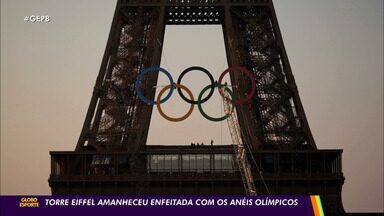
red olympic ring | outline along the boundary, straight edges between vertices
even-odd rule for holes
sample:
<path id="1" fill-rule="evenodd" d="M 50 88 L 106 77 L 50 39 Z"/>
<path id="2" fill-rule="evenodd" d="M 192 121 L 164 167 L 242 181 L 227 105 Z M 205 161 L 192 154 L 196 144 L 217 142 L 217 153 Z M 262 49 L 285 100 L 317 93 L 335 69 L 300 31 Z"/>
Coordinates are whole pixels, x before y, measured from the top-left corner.
<path id="1" fill-rule="evenodd" d="M 255 93 L 256 89 L 256 84 L 255 77 L 249 70 L 244 67 L 236 66 L 226 69 L 220 76 L 218 82 L 219 82 L 219 86 L 224 86 L 221 83 L 223 79 L 226 74 L 231 72 L 238 71 L 245 73 L 250 79 L 251 81 L 251 90 L 247 93 L 246 97 L 243 98 L 230 100 L 231 103 L 236 105 L 240 105 L 245 103 L 251 99 Z M 219 92 L 223 97 L 223 92 L 219 91 Z"/>

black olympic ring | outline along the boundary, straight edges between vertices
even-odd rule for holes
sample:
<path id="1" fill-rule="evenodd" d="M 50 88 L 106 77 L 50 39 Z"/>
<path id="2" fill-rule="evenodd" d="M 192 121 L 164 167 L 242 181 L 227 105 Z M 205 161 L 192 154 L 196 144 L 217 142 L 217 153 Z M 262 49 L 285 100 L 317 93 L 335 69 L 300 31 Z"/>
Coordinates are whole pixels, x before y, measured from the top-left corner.
<path id="1" fill-rule="evenodd" d="M 211 83 L 210 86 L 211 86 L 209 94 L 203 99 L 199 102 L 201 103 L 204 103 L 211 98 L 212 94 L 213 96 L 215 86 L 214 85 L 215 82 L 213 77 L 209 71 L 204 68 L 197 66 L 193 66 L 186 69 L 180 74 L 176 83 L 180 85 L 182 79 L 188 72 L 196 70 L 201 71 L 206 74 L 209 78 Z M 191 100 L 186 97 L 185 96 L 181 90 L 181 88 L 177 88 L 177 90 L 179 94 L 183 100 L 190 104 L 198 104 L 198 101 L 196 100 Z"/>
<path id="2" fill-rule="evenodd" d="M 170 91 L 166 97 L 159 102 L 162 103 L 168 100 L 172 94 L 174 87 L 175 87 L 173 81 L 172 77 L 168 71 L 160 67 L 153 67 L 147 68 L 142 70 L 137 77 L 135 84 L 137 94 L 142 101 L 150 105 L 156 104 L 157 102 L 153 100 L 150 100 L 144 96 L 140 88 L 140 84 L 144 74 L 151 72 L 159 71 L 165 73 L 169 79 L 171 87 Z M 240 105 L 248 102 L 252 98 L 255 93 L 256 89 L 256 81 L 254 75 L 245 67 L 234 66 L 225 70 L 220 76 L 218 82 L 219 86 L 223 86 L 222 82 L 223 78 L 227 73 L 237 71 L 244 73 L 248 76 L 251 81 L 251 90 L 247 93 L 245 98 L 236 99 L 232 99 L 230 102 L 236 105 Z M 214 90 L 214 85 L 215 81 L 214 81 L 212 76 L 209 71 L 204 68 L 196 66 L 194 66 L 186 69 L 182 72 L 178 79 L 177 85 L 180 85 L 182 77 L 187 73 L 193 70 L 199 70 L 208 75 L 211 82 L 210 87 L 211 85 L 211 90 L 207 96 L 200 101 L 196 101 L 186 98 L 184 94 L 181 92 L 180 88 L 177 88 L 178 93 L 179 93 L 183 100 L 190 104 L 194 104 L 203 103 L 207 101 L 212 95 Z M 220 95 L 223 93 L 219 91 Z"/>

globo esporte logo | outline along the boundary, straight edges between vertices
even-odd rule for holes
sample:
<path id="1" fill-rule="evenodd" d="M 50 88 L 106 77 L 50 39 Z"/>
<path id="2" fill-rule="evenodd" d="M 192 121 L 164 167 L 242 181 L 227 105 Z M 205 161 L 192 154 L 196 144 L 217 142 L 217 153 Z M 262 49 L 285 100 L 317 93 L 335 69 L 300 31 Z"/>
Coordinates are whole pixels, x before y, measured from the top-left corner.
<path id="1" fill-rule="evenodd" d="M 38 198 L 36 197 L 22 197 L 19 204 L 19 207 L 39 207 L 39 205 Z"/>

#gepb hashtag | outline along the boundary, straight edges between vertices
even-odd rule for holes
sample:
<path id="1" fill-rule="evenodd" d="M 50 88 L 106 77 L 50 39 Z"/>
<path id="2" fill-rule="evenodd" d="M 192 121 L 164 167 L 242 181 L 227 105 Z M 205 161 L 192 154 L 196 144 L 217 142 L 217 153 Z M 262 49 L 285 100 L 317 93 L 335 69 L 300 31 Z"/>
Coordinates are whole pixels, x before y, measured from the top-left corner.
<path id="1" fill-rule="evenodd" d="M 30 16 L 25 16 L 24 18 L 24 22 L 37 23 L 48 23 L 52 20 L 51 19 L 49 15 L 28 15 Z"/>

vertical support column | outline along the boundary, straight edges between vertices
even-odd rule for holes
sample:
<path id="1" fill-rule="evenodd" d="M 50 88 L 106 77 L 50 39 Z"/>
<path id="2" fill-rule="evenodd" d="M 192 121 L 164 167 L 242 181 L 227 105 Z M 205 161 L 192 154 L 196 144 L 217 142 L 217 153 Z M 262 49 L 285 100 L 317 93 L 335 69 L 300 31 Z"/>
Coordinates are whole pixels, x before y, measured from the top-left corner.
<path id="1" fill-rule="evenodd" d="M 76 146 L 75 151 L 80 151 L 83 149 L 85 141 L 89 138 L 88 136 L 90 132 L 91 124 L 97 104 L 99 100 L 101 87 L 102 87 L 103 81 L 107 70 L 106 69 L 109 61 L 111 50 L 112 45 L 114 40 L 118 35 L 118 31 L 114 30 L 118 28 L 118 18 L 119 10 L 120 6 L 118 1 L 116 6 L 111 27 L 103 57 L 103 58 L 96 81 L 89 107 L 88 108 L 85 120 Z"/>
<path id="2" fill-rule="evenodd" d="M 246 66 L 243 58 L 244 54 L 239 45 L 241 40 L 244 39 L 240 35 L 236 34 L 236 27 L 233 22 L 234 17 L 232 14 L 232 6 L 228 1 L 224 7 L 224 22 L 223 29 L 225 45 L 226 52 L 228 64 L 229 67 L 236 66 Z M 254 118 L 250 118 L 249 114 L 252 107 L 252 102 L 249 102 L 243 105 L 237 105 L 236 108 L 242 139 L 245 144 L 250 146 L 254 149 L 260 148 L 262 144 L 261 139 L 257 137 L 256 131 L 261 131 L 257 128 L 260 128 Z M 230 73 L 231 83 L 238 88 L 234 88 L 234 94 L 236 98 L 244 97 L 245 93 L 244 89 L 241 89 L 240 87 L 242 83 L 241 75 L 238 73 Z"/>
<path id="3" fill-rule="evenodd" d="M 305 115 L 289 65 L 278 26 L 272 3 L 262 5 L 236 6 L 226 3 L 225 8 L 224 35 L 229 66 L 245 66 L 253 73 L 256 78 L 256 93 L 253 98 L 248 104 L 236 107 L 243 137 L 244 143 L 251 144 L 254 149 L 316 149 Z M 232 84 L 243 87 L 234 90 L 236 97 L 243 97 L 247 92 L 247 79 L 243 77 L 241 73 L 232 73 L 231 78 Z"/>
<path id="4" fill-rule="evenodd" d="M 308 145 L 313 149 L 317 149 L 313 136 L 311 132 L 307 118 L 300 98 L 299 95 L 297 87 L 290 65 L 282 37 L 275 10 L 272 1 L 271 2 L 271 17 L 272 25 L 274 26 L 274 30 L 279 44 L 278 45 L 281 49 L 281 56 L 283 64 L 287 77 L 290 88 L 293 92 L 292 96 L 298 116 L 300 117 L 300 121 L 302 122 L 302 127 L 303 127 L 309 141 Z"/>
<path id="5" fill-rule="evenodd" d="M 153 25 L 156 29 L 151 36 L 151 43 L 153 43 L 153 53 L 147 53 L 147 55 L 153 55 L 150 64 L 146 67 L 155 66 L 160 66 L 161 60 L 161 56 L 163 44 L 165 29 L 165 7 L 164 2 L 160 8 L 159 7 L 159 12 L 158 17 L 153 17 L 152 20 Z M 142 131 L 143 131 L 141 143 L 145 146 L 148 135 L 153 106 L 148 106 L 148 111 L 146 111 L 145 119 L 140 120 L 146 122 L 142 126 Z M 149 83 L 153 83 L 156 85 L 158 78 L 158 73 L 151 77 L 151 82 Z M 153 86 L 146 86 L 150 89 L 152 98 L 154 98 L 156 90 Z"/>
<path id="6" fill-rule="evenodd" d="M 80 151 L 88 149 L 94 149 L 99 151 L 110 150 L 114 151 L 119 150 L 129 150 L 134 152 L 144 147 L 147 139 L 152 110 L 152 106 L 146 104 L 139 100 L 136 94 L 135 87 L 135 83 L 136 77 L 141 70 L 147 67 L 156 66 L 160 66 L 161 55 L 165 26 L 165 6 L 163 2 L 161 5 L 153 5 L 149 4 L 135 5 L 126 4 L 118 1 L 107 45 L 102 63 L 84 124 L 76 147 L 76 151 Z M 146 85 L 141 88 L 149 100 L 154 98 L 156 89 L 152 87 L 156 85 L 158 75 L 156 72 L 145 76 L 144 81 Z"/>

